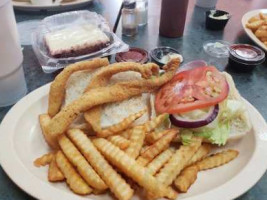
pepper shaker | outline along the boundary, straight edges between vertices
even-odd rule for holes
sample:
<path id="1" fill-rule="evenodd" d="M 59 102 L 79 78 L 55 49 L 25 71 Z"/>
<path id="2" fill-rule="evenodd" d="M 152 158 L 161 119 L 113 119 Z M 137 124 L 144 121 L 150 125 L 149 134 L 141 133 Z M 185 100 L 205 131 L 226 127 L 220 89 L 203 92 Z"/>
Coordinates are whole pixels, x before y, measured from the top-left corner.
<path id="1" fill-rule="evenodd" d="M 133 36 L 137 34 L 138 30 L 137 20 L 136 13 L 136 1 L 124 1 L 122 11 L 122 34 L 128 36 Z"/>

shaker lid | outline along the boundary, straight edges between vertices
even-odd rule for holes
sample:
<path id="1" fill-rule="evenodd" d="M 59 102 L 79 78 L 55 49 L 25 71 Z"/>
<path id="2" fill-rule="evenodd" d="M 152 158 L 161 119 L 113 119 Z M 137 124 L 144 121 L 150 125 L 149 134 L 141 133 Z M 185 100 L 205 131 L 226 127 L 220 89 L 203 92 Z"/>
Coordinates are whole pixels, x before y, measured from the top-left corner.
<path id="1" fill-rule="evenodd" d="M 136 5 L 136 1 L 131 0 L 127 0 L 123 2 L 123 8 L 130 9 L 135 9 Z"/>
<path id="2" fill-rule="evenodd" d="M 265 59 L 265 54 L 262 50 L 257 47 L 251 45 L 245 44 L 234 44 L 229 47 L 229 51 L 232 58 L 237 61 L 242 63 L 251 64 L 258 64 L 262 63 Z"/>

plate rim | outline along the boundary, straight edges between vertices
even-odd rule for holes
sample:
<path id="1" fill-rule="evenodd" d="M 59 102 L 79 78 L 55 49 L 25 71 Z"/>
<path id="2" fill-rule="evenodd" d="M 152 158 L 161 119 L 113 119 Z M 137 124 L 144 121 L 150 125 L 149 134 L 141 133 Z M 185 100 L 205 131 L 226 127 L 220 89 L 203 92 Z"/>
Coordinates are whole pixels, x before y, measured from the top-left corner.
<path id="1" fill-rule="evenodd" d="M 81 5 L 93 2 L 93 0 L 81 0 L 69 2 L 62 3 L 49 5 L 39 5 L 25 4 L 29 2 L 24 2 L 14 1 L 12 0 L 12 4 L 15 9 L 22 10 L 34 11 L 45 10 L 50 10 L 57 11 L 66 9 L 71 8 L 69 9 L 76 8 L 76 7 L 77 6 L 81 6 Z M 75 7 L 71 7 L 74 6 L 75 6 Z"/>
<path id="2" fill-rule="evenodd" d="M 246 27 L 247 20 L 248 20 L 247 18 L 252 16 L 253 15 L 259 14 L 260 12 L 267 13 L 267 9 L 254 9 L 256 10 L 252 10 L 245 13 L 242 17 L 241 22 L 242 26 L 245 31 L 247 35 L 253 42 L 259 46 L 265 51 L 267 52 L 267 48 L 254 34 L 251 30 Z"/>
<path id="3" fill-rule="evenodd" d="M 10 121 L 16 123 L 19 119 L 21 115 L 17 115 L 13 117 L 15 113 L 24 113 L 27 107 L 39 100 L 43 97 L 48 95 L 49 88 L 51 83 L 49 83 L 33 91 L 23 98 L 9 110 L 9 111 L 5 116 L 0 125 L 0 151 L 5 152 L 10 151 L 8 155 L 4 153 L 0 154 L 0 163 L 3 169 L 8 176 L 17 186 L 30 195 L 38 199 L 49 200 L 57 199 L 74 200 L 81 200 L 85 198 L 79 196 L 59 189 L 53 186 L 48 182 L 42 181 L 31 173 L 24 165 L 16 153 L 13 141 L 13 135 L 15 130 L 15 126 L 10 126 Z M 242 170 L 226 183 L 206 192 L 190 197 L 185 198 L 185 200 L 197 200 L 202 199 L 209 200 L 213 200 L 216 194 L 216 199 L 219 200 L 233 199 L 241 195 L 247 191 L 258 182 L 265 172 L 267 168 L 267 161 L 259 158 L 262 157 L 267 156 L 267 137 L 264 141 L 259 135 L 255 135 L 256 144 L 255 146 L 255 150 L 250 160 Z M 246 106 L 250 106 L 250 109 L 257 118 L 257 123 L 263 126 L 264 132 L 266 135 L 267 129 L 267 125 L 264 119 L 257 109 L 246 100 L 245 99 Z M 249 176 L 249 181 L 245 181 L 250 173 L 253 165 L 255 169 L 255 160 L 258 162 L 256 174 Z M 24 174 L 24 176 L 19 176 L 16 174 Z M 227 197 L 225 197 L 225 191 L 227 191 Z M 91 197 L 87 197 L 87 199 L 92 199 Z M 243 180 L 241 185 L 239 182 Z M 234 189 L 231 187 L 235 185 Z"/>

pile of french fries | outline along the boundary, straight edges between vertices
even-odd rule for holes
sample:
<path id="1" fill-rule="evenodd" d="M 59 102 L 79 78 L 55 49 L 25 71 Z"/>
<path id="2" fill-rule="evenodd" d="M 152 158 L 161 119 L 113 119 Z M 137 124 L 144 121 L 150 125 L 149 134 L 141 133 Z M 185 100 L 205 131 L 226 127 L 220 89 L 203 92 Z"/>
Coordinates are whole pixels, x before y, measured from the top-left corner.
<path id="1" fill-rule="evenodd" d="M 252 30 L 252 31 L 259 40 L 264 43 L 267 48 L 267 15 L 266 15 L 262 13 L 257 14 L 259 15 L 254 16 L 249 19 L 247 25 L 246 23 L 246 27 Z"/>
<path id="2" fill-rule="evenodd" d="M 207 143 L 203 143 L 201 138 L 195 137 L 189 145 L 183 145 L 175 141 L 179 133 L 179 129 L 169 128 L 161 128 L 168 115 L 162 114 L 141 125 L 136 126 L 132 126 L 133 122 L 145 112 L 142 111 L 123 120 L 122 122 L 102 131 L 100 135 L 96 136 L 90 136 L 79 129 L 70 129 L 58 138 L 59 149 L 44 155 L 34 161 L 35 166 L 39 167 L 49 165 L 48 174 L 48 180 L 52 182 L 65 181 L 70 189 L 75 193 L 80 195 L 97 194 L 102 194 L 110 190 L 118 200 L 127 200 L 131 199 L 136 191 L 144 190 L 143 194 L 146 199 L 155 199 L 165 197 L 171 199 L 176 199 L 179 192 L 187 192 L 190 187 L 195 181 L 199 172 L 205 170 L 221 166 L 229 162 L 238 156 L 238 151 L 232 150 L 228 150 L 217 153 L 213 155 L 209 155 L 212 150 L 213 146 Z M 41 128 L 49 123 L 49 116 L 43 113 L 40 117 Z"/>

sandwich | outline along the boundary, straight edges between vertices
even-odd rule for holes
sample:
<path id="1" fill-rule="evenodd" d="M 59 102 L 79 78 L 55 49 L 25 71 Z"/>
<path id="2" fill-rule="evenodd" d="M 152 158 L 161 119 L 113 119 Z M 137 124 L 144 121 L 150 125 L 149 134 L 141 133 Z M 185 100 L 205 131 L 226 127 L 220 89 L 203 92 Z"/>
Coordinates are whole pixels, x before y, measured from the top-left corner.
<path id="1" fill-rule="evenodd" d="M 183 71 L 175 75 L 171 81 L 163 86 L 157 93 L 155 97 L 155 113 L 169 113 L 171 126 L 180 128 L 179 138 L 184 144 L 188 144 L 193 136 L 200 136 L 207 142 L 218 145 L 225 145 L 227 141 L 241 138 L 251 130 L 251 125 L 246 107 L 241 96 L 236 88 L 231 75 L 225 72 L 219 72 L 214 66 L 205 66 Z"/>

